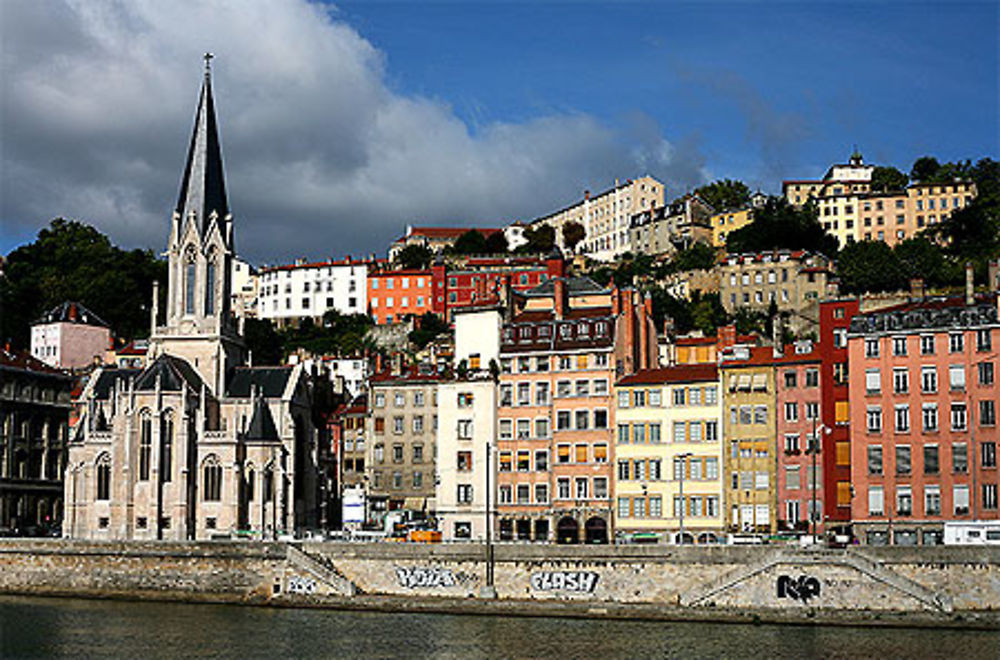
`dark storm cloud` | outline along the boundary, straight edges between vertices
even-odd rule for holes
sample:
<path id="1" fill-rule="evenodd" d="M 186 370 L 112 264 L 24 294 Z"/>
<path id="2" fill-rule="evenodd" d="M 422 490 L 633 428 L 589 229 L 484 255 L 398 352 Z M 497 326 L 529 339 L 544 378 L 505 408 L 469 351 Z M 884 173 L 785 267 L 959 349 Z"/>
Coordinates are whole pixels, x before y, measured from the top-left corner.
<path id="1" fill-rule="evenodd" d="M 231 205 L 238 224 L 238 249 L 252 260 L 278 262 L 297 256 L 325 257 L 380 251 L 409 224 L 495 224 L 517 218 L 527 219 L 578 199 L 584 189 L 608 188 L 615 178 L 649 173 L 664 179 L 672 192 L 704 182 L 704 160 L 693 138 L 671 144 L 648 116 L 615 129 L 583 114 L 556 114 L 521 123 L 494 122 L 471 131 L 444 102 L 398 94 L 386 87 L 383 54 L 325 8 L 299 0 L 260 2 L 67 2 L 7 3 L 3 7 L 2 190 L 0 218 L 10 236 L 43 225 L 55 215 L 90 221 L 120 243 L 160 248 L 165 243 L 167 220 L 174 206 L 198 92 L 202 51 L 214 51 L 214 83 Z"/>

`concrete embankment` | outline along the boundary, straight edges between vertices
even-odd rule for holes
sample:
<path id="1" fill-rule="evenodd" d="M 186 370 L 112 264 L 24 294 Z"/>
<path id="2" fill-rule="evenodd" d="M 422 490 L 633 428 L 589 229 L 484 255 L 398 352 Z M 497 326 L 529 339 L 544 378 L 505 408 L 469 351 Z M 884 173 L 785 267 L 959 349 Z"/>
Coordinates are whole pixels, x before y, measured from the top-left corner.
<path id="1" fill-rule="evenodd" d="M 487 588 L 485 548 L 475 545 L 206 542 L 202 543 L 102 542 L 49 540 L 0 540 L 0 593 L 221 602 L 375 610 L 530 616 L 560 616 L 812 624 L 1000 627 L 1000 548 L 876 548 L 829 550 L 766 547 L 553 546 L 501 545 L 494 551 L 494 599 L 480 598 Z"/>

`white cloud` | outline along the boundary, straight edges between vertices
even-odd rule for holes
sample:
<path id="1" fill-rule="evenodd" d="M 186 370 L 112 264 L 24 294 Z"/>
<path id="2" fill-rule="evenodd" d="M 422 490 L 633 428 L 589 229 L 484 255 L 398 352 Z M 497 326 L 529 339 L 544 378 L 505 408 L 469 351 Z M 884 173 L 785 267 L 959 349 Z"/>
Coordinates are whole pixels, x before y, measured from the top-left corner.
<path id="1" fill-rule="evenodd" d="M 3 144 L 0 218 L 13 236 L 61 215 L 91 222 L 123 244 L 161 248 L 166 238 L 167 220 L 175 202 L 197 97 L 201 53 L 214 51 L 214 83 L 231 205 L 237 220 L 238 249 L 254 260 L 280 261 L 298 255 L 316 257 L 379 251 L 408 224 L 494 224 L 514 218 L 527 219 L 577 199 L 584 188 L 609 186 L 614 178 L 650 173 L 663 178 L 671 189 L 691 187 L 706 179 L 703 160 L 694 141 L 666 142 L 655 122 L 638 114 L 625 129 L 608 126 L 585 114 L 548 115 L 521 123 L 496 122 L 470 130 L 443 101 L 395 93 L 386 86 L 384 55 L 327 8 L 300 0 L 188 2 L 67 0 L 63 3 L 5 3 L 3 13 L 3 84 L 0 117 Z"/>

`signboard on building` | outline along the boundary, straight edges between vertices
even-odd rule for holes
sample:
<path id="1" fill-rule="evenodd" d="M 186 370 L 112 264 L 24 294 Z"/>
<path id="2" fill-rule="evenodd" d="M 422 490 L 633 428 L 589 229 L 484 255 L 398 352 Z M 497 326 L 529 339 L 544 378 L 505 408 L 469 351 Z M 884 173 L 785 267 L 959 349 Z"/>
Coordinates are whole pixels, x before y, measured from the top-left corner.
<path id="1" fill-rule="evenodd" d="M 360 525 L 364 523 L 365 519 L 366 499 L 364 491 L 361 487 L 344 489 L 342 503 L 342 520 L 345 525 Z"/>

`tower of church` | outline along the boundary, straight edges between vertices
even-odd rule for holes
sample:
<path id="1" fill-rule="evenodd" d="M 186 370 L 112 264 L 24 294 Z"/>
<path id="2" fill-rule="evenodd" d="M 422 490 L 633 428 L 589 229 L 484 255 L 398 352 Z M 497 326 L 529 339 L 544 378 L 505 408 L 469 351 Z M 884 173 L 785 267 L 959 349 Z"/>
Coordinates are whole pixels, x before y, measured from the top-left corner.
<path id="1" fill-rule="evenodd" d="M 223 392 L 227 371 L 244 362 L 245 348 L 230 309 L 231 267 L 234 256 L 233 219 L 228 206 L 219 138 L 211 84 L 210 55 L 206 55 L 206 67 L 177 205 L 173 215 L 167 251 L 169 266 L 166 325 L 158 326 L 157 296 L 154 292 L 150 360 L 163 353 L 186 359 L 217 394 Z"/>

